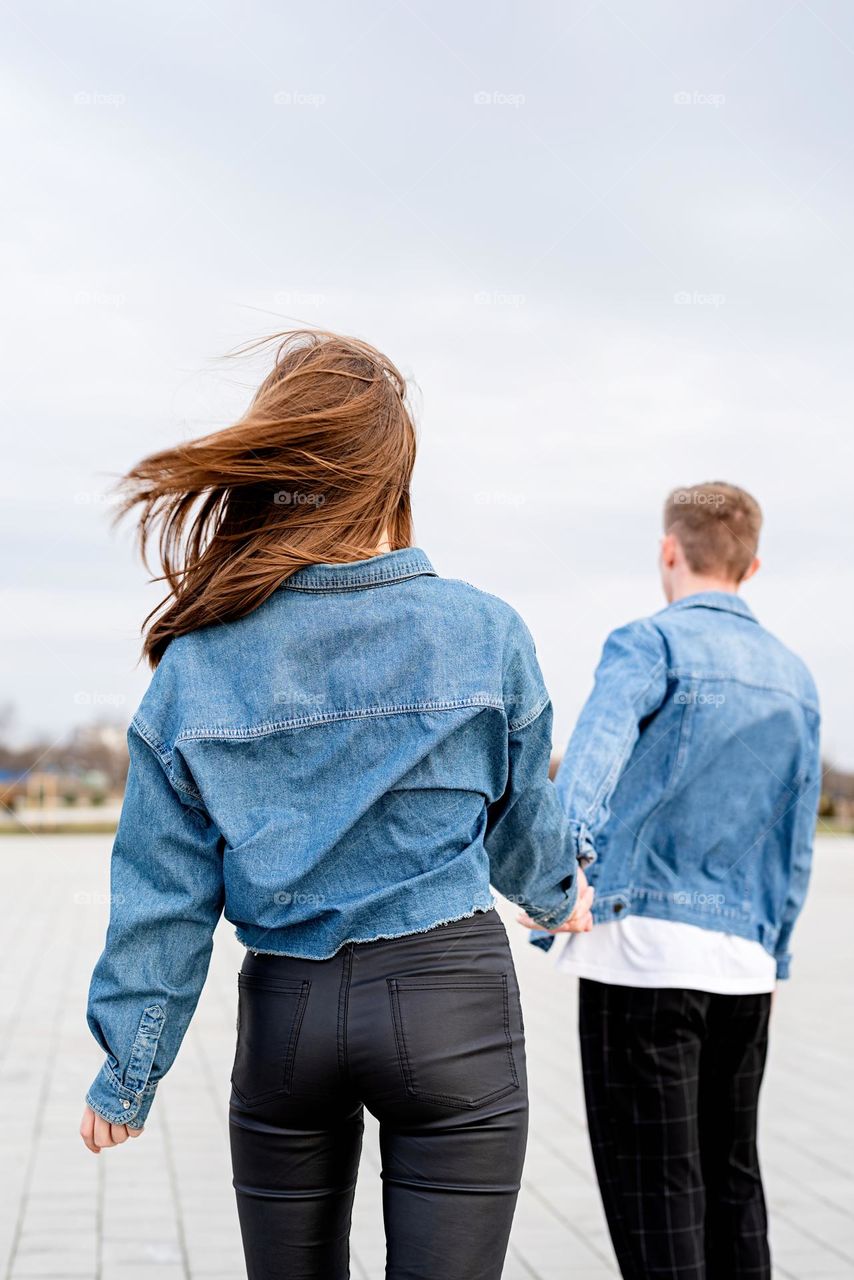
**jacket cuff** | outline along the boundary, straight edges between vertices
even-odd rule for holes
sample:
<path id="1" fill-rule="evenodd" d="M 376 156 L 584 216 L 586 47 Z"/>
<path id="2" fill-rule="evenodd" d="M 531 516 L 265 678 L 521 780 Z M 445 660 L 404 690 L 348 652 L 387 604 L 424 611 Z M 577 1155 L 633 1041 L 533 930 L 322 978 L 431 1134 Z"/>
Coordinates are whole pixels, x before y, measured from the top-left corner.
<path id="1" fill-rule="evenodd" d="M 148 1085 L 137 1093 L 123 1085 L 106 1061 L 93 1082 L 86 1096 L 86 1102 L 96 1113 L 113 1124 L 128 1124 L 135 1128 L 142 1128 L 150 1110 L 157 1087 L 156 1083 Z"/>
<path id="2" fill-rule="evenodd" d="M 777 961 L 776 976 L 778 980 L 785 980 L 790 977 L 791 955 L 787 954 L 777 957 Z"/>
<path id="3" fill-rule="evenodd" d="M 555 929 L 568 919 L 575 907 L 578 896 L 579 881 L 577 872 L 572 872 L 571 877 L 571 883 L 565 888 L 566 880 L 570 879 L 569 874 L 560 886 L 563 891 L 558 900 L 547 907 L 524 904 L 524 908 L 532 921 L 546 929 Z"/>
<path id="4" fill-rule="evenodd" d="M 533 930 L 529 932 L 528 943 L 545 952 L 550 951 L 555 941 L 555 935 Z"/>

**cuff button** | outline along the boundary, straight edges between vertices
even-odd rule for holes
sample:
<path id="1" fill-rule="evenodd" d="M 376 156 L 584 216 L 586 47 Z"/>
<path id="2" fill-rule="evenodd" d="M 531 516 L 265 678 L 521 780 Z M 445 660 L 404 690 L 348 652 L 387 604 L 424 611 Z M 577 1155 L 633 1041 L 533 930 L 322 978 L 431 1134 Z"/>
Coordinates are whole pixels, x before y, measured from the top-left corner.
<path id="1" fill-rule="evenodd" d="M 122 1108 L 127 1111 L 131 1105 L 128 1100 L 122 1100 Z"/>

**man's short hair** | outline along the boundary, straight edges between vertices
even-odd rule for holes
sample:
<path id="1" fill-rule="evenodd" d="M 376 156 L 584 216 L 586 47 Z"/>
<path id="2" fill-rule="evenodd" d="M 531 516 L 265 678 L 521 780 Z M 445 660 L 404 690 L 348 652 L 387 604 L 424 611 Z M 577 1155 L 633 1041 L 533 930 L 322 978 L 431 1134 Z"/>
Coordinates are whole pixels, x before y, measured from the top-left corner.
<path id="1" fill-rule="evenodd" d="M 667 498 L 664 510 L 664 532 L 676 536 L 684 552 L 688 565 L 694 573 L 720 576 L 729 581 L 741 582 L 756 556 L 762 520 L 762 512 L 756 500 L 744 490 L 728 483 L 715 481 L 674 489 Z"/>

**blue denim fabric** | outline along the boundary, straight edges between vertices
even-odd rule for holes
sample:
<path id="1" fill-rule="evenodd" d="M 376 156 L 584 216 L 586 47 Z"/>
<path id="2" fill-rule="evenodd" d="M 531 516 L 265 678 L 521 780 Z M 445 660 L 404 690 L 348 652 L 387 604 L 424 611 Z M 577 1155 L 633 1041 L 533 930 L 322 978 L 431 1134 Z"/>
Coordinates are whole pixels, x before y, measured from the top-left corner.
<path id="1" fill-rule="evenodd" d="M 760 942 L 777 960 L 778 978 L 788 977 L 790 937 L 807 890 L 820 785 L 818 696 L 805 664 L 758 624 L 749 607 L 735 594 L 708 591 L 682 599 L 657 614 L 614 631 L 607 641 L 591 693 L 571 738 L 556 781 L 569 820 L 576 851 L 596 889 L 595 921 L 617 920 L 633 913 L 729 932 Z M 546 950 L 553 939 L 539 935 L 531 939 Z"/>
<path id="2" fill-rule="evenodd" d="M 142 1124 L 159 1080 L 173 1061 L 205 981 L 214 929 L 222 910 L 249 949 L 316 959 L 331 957 L 344 943 L 415 933 L 492 907 L 491 883 L 545 925 L 558 923 L 570 915 L 578 891 L 567 820 L 547 774 L 551 740 L 551 708 L 528 631 L 509 605 L 466 584 L 437 577 L 421 550 L 407 549 L 349 565 L 316 565 L 294 574 L 263 606 L 238 621 L 207 628 L 172 641 L 129 728 L 130 774 L 112 859 L 112 911 L 106 946 L 92 978 L 87 1020 L 108 1058 L 87 1099 L 107 1120 Z"/>

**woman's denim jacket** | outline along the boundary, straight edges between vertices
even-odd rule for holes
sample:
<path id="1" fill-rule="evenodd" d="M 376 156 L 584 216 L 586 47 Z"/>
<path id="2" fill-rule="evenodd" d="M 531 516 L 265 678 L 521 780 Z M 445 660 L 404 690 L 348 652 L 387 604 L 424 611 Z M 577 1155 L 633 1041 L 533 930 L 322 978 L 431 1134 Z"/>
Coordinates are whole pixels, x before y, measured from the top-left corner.
<path id="1" fill-rule="evenodd" d="M 791 934 L 806 895 L 821 778 L 818 696 L 805 664 L 759 624 L 747 604 L 734 594 L 713 591 L 690 595 L 656 614 L 616 630 L 607 641 L 590 696 L 576 726 L 556 780 L 571 825 L 578 857 L 590 865 L 587 875 L 596 890 L 593 918 L 600 922 L 622 920 L 630 913 L 693 924 L 758 941 L 776 958 L 778 978 L 789 976 Z M 550 941 L 534 934 L 537 945 Z"/>
<path id="2" fill-rule="evenodd" d="M 114 1123 L 143 1124 L 158 1081 L 175 1057 L 206 977 L 215 926 L 223 910 L 247 948 L 315 959 L 330 957 L 345 943 L 411 934 L 491 907 L 490 883 L 547 926 L 570 915 L 577 892 L 576 865 L 562 808 L 548 776 L 552 713 L 530 636 L 510 606 L 461 582 L 437 577 L 423 552 L 412 548 L 354 563 L 301 569 L 249 616 L 182 636 L 170 644 L 129 730 L 130 774 L 112 857 L 111 916 L 105 947 L 92 978 L 87 1021 L 107 1058 L 87 1097 L 92 1108 Z"/>

